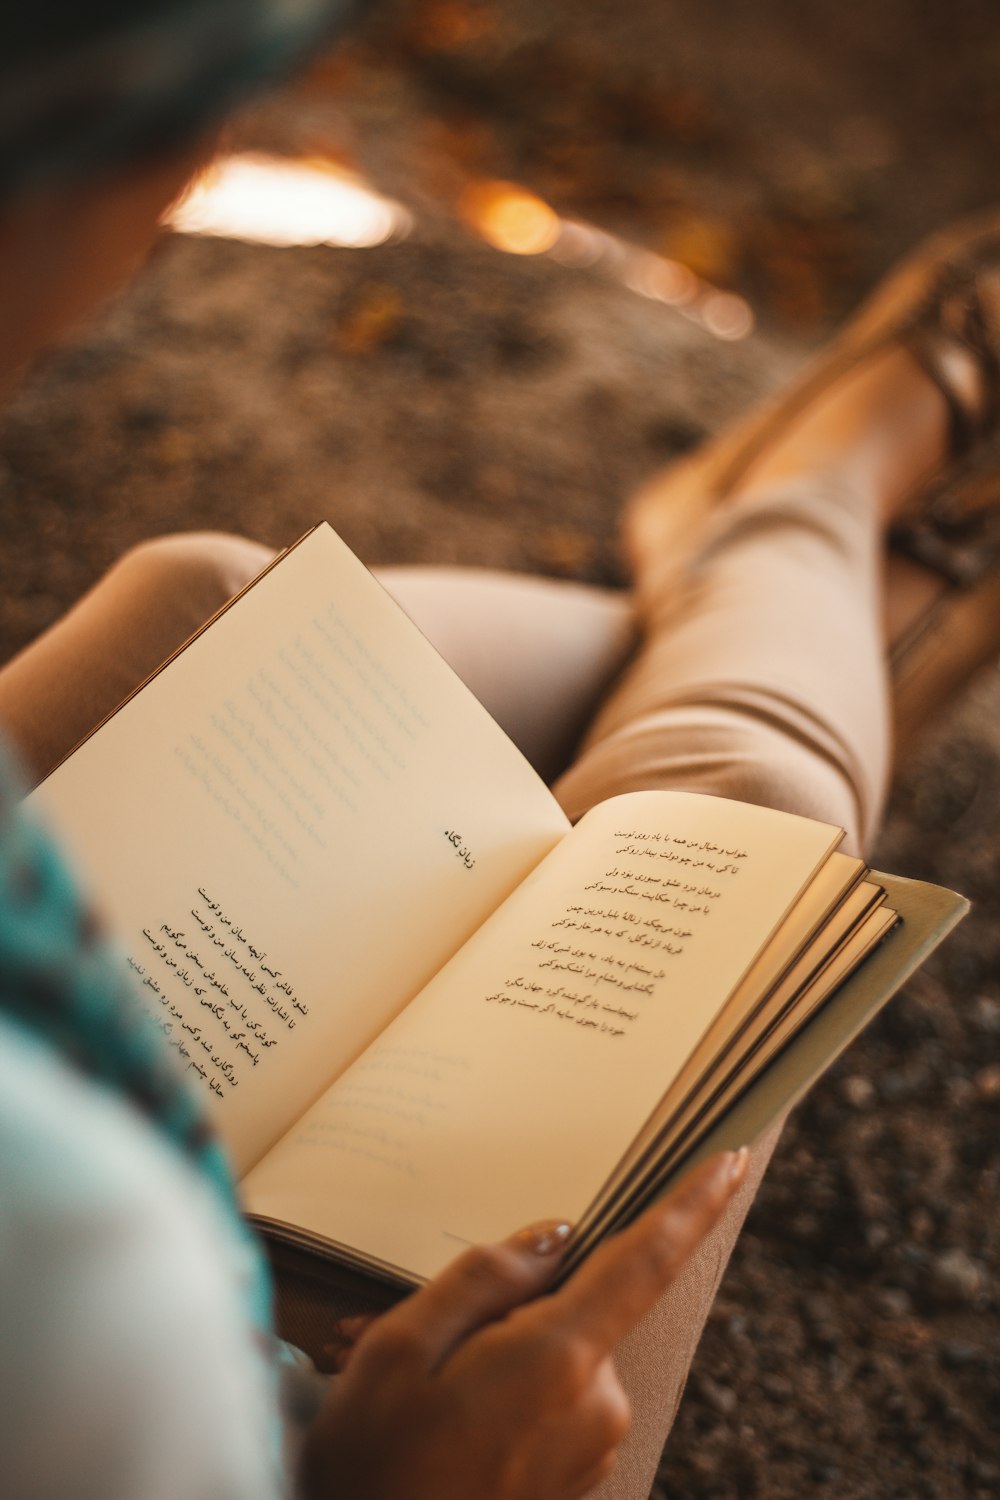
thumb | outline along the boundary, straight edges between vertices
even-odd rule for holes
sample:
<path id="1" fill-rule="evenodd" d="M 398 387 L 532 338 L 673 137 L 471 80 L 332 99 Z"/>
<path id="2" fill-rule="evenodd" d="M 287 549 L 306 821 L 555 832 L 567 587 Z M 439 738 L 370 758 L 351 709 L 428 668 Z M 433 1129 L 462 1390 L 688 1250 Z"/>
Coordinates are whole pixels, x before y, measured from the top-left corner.
<path id="1" fill-rule="evenodd" d="M 434 1370 L 444 1363 L 455 1348 L 478 1329 L 505 1316 L 516 1307 L 540 1294 L 553 1279 L 572 1226 L 556 1219 L 536 1224 L 495 1245 L 474 1247 L 460 1256 L 444 1271 L 379 1320 L 364 1339 L 365 1353 L 375 1353 L 375 1346 L 384 1341 L 392 1347 L 395 1362 L 402 1356 L 418 1363 L 426 1370 Z"/>

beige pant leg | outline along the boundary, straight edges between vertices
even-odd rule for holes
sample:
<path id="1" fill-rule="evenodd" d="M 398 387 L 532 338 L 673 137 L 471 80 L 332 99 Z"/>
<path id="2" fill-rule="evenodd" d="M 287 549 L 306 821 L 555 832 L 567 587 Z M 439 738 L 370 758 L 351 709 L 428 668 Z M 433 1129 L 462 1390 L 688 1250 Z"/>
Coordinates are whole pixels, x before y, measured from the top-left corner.
<path id="1" fill-rule="evenodd" d="M 41 779 L 98 723 L 273 557 L 272 551 L 252 541 L 222 533 L 193 533 L 159 538 L 136 546 L 124 555 L 70 611 L 0 669 L 0 723 L 33 780 Z"/>
<path id="2" fill-rule="evenodd" d="M 794 488 L 721 509 L 702 551 L 685 575 L 662 584 L 658 597 L 645 605 L 643 646 L 596 717 L 575 763 L 554 788 L 571 818 L 616 792 L 659 786 L 686 788 L 768 805 L 842 824 L 854 849 L 869 842 L 882 809 L 888 769 L 887 675 L 881 621 L 881 546 L 871 507 L 819 480 L 806 491 Z"/>
<path id="3" fill-rule="evenodd" d="M 401 567 L 382 570 L 376 575 L 546 780 L 565 767 L 598 702 L 634 647 L 635 616 L 624 596 L 575 584 L 478 570 Z M 206 532 L 167 536 L 140 544 L 125 554 L 67 614 L 0 670 L 0 722 L 34 780 L 42 777 L 160 664 L 271 560 L 272 550 L 239 536 Z"/>
<path id="4" fill-rule="evenodd" d="M 886 671 L 880 621 L 880 546 L 871 506 L 821 485 L 742 501 L 720 514 L 690 574 L 661 584 L 647 607 L 643 644 L 596 718 L 577 760 L 554 788 L 571 818 L 616 792 L 657 786 L 683 788 L 755 802 L 843 825 L 849 847 L 860 848 L 870 837 L 881 810 L 888 764 Z M 633 1426 L 612 1476 L 594 1493 L 601 1500 L 640 1500 L 648 1494 L 708 1311 L 742 1222 L 779 1133 L 777 1127 L 751 1150 L 751 1171 L 741 1192 L 659 1305 L 622 1345 L 615 1358 L 633 1410 Z"/>
<path id="5" fill-rule="evenodd" d="M 376 575 L 545 780 L 550 782 L 568 764 L 600 702 L 632 653 L 637 635 L 634 609 L 624 594 L 568 582 L 476 569 L 410 567 L 380 570 Z"/>

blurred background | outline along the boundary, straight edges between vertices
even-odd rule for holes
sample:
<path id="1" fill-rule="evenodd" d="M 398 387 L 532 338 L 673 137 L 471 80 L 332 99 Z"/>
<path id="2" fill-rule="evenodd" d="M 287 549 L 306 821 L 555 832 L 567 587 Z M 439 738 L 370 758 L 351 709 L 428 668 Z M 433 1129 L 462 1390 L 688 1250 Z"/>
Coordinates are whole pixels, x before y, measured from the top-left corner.
<path id="1" fill-rule="evenodd" d="M 229 132 L 222 165 L 180 211 L 140 280 L 87 331 L 39 364 L 0 417 L 0 487 L 7 565 L 0 647 L 8 655 L 68 606 L 128 544 L 164 531 L 202 526 L 234 529 L 281 546 L 325 516 L 368 563 L 453 560 L 622 585 L 615 517 L 632 487 L 793 372 L 902 251 L 929 230 L 1000 199 L 1000 22 L 994 1 L 851 0 L 384 0 L 349 42 L 295 85 L 257 106 Z M 893 869 L 954 885 L 976 899 L 975 917 L 813 1094 L 791 1123 L 725 1282 L 656 1488 L 659 1497 L 991 1497 L 1000 1493 L 1000 1213 L 1000 677 L 989 668 L 903 765 L 878 859 Z"/>

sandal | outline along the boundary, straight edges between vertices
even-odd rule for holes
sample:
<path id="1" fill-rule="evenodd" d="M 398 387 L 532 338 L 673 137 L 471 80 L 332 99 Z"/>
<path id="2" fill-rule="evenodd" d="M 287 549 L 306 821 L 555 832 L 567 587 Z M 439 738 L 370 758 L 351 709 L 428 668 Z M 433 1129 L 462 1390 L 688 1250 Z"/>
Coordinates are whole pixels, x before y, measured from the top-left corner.
<path id="1" fill-rule="evenodd" d="M 643 558 L 638 574 L 640 607 L 655 598 L 696 547 L 707 509 L 726 500 L 771 442 L 833 382 L 868 358 L 891 348 L 907 348 L 940 391 L 949 410 L 949 446 L 942 472 L 902 507 L 889 532 L 889 556 L 913 560 L 940 580 L 918 622 L 892 643 L 891 658 L 898 744 L 905 746 L 911 736 L 1000 646 L 1000 216 L 992 212 L 935 235 L 891 273 L 847 327 L 789 389 L 689 458 L 682 459 L 638 494 L 625 513 L 624 541 L 631 559 Z M 895 577 L 906 578 L 906 565 L 899 564 Z M 909 572 L 917 588 L 918 569 Z"/>

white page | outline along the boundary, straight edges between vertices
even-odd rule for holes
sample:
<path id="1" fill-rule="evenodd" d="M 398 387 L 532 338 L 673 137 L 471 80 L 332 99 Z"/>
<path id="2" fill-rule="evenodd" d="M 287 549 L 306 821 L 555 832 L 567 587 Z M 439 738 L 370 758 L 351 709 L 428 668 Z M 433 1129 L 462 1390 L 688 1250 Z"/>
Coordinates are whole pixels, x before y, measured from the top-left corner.
<path id="1" fill-rule="evenodd" d="M 760 949 L 841 836 L 840 830 L 760 808 L 685 793 L 653 792 L 619 797 L 594 809 L 243 1184 L 251 1213 L 300 1227 L 421 1277 L 433 1275 L 466 1242 L 495 1239 L 536 1218 L 581 1215 Z"/>
<path id="2" fill-rule="evenodd" d="M 169 1039 L 204 1080 L 240 1171 L 257 1159 L 568 828 L 561 810 L 521 755 L 352 553 L 324 525 L 299 543 L 75 752 L 35 793 L 32 801 L 74 855 L 124 946 L 143 992 Z"/>

